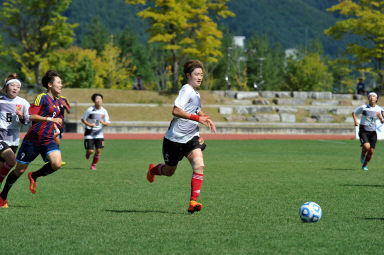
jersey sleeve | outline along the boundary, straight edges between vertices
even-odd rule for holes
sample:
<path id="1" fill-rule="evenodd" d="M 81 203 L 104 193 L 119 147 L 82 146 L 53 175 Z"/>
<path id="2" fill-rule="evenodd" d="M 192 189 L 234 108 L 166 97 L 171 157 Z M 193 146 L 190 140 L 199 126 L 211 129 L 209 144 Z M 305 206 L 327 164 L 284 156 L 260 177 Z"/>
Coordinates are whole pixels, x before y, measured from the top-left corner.
<path id="1" fill-rule="evenodd" d="M 87 120 L 88 117 L 90 113 L 91 109 L 92 108 L 88 108 L 84 113 L 81 119 L 83 120 Z"/>
<path id="2" fill-rule="evenodd" d="M 186 85 L 184 86 L 183 86 L 179 93 L 179 94 L 175 101 L 174 105 L 177 107 L 183 109 L 181 110 L 185 110 L 186 106 L 188 103 L 190 99 L 190 90 L 187 88 L 190 87 Z"/>
<path id="3" fill-rule="evenodd" d="M 23 102 L 23 118 L 24 116 L 23 122 L 24 124 L 28 124 L 30 122 L 29 117 L 29 111 L 30 105 L 25 99 Z"/>
<path id="4" fill-rule="evenodd" d="M 362 105 L 358 107 L 353 111 L 357 116 L 357 114 L 361 114 L 362 113 L 365 106 L 366 105 Z"/>
<path id="5" fill-rule="evenodd" d="M 45 100 L 45 98 L 44 94 L 39 94 L 29 108 L 29 115 L 35 114 L 39 114 L 40 111 Z"/>
<path id="6" fill-rule="evenodd" d="M 108 110 L 105 110 L 104 117 L 104 122 L 109 123 L 110 123 L 109 115 L 107 111 Z"/>

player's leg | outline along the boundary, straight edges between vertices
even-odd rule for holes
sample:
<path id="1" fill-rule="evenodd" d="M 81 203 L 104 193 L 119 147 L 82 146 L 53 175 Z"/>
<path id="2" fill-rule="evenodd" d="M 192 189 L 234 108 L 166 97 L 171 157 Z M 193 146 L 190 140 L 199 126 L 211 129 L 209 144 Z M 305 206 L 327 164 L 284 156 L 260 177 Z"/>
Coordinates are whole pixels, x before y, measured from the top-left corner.
<path id="1" fill-rule="evenodd" d="M 364 144 L 363 146 L 365 147 L 367 151 L 366 155 L 362 168 L 365 172 L 366 171 L 368 170 L 367 165 L 370 161 L 373 155 L 375 147 L 377 140 L 377 133 L 372 131 L 368 137 L 369 142 Z"/>
<path id="2" fill-rule="evenodd" d="M 151 183 L 153 183 L 156 175 L 160 175 L 171 176 L 173 175 L 177 168 L 178 163 L 184 156 L 182 153 L 181 149 L 181 145 L 168 140 L 169 139 L 164 139 L 163 142 L 163 146 L 162 150 L 163 154 L 164 164 L 160 163 L 155 166 L 154 164 L 150 164 L 149 167 L 147 174 L 147 180 Z"/>
<path id="3" fill-rule="evenodd" d="M 16 158 L 13 150 L 9 147 L 8 148 L 2 151 L 1 151 L 0 155 L 3 162 L 2 163 L 0 169 L 0 187 L 3 182 L 5 178 L 8 174 L 11 168 L 12 169 L 16 164 Z"/>
<path id="4" fill-rule="evenodd" d="M 94 139 L 94 142 L 96 149 L 91 166 L 91 167 L 92 170 L 96 170 L 96 165 L 100 159 L 101 155 L 101 152 L 104 147 L 104 139 Z"/>
<path id="5" fill-rule="evenodd" d="M 41 147 L 41 149 L 40 153 L 46 163 L 38 170 L 33 172 L 28 173 L 28 178 L 30 182 L 29 186 L 32 193 L 35 194 L 36 192 L 36 180 L 40 177 L 49 175 L 61 168 L 62 164 L 62 159 L 60 150 L 56 143 L 52 140 L 48 145 L 44 146 Z"/>
<path id="6" fill-rule="evenodd" d="M 190 213 L 194 213 L 196 211 L 200 211 L 202 208 L 202 204 L 196 202 L 199 196 L 202 183 L 203 179 L 204 167 L 204 163 L 203 156 L 202 152 L 200 148 L 198 148 L 193 150 L 189 153 L 187 157 L 192 167 L 193 171 L 191 182 L 191 190 L 190 201 L 188 210 Z"/>
<path id="7" fill-rule="evenodd" d="M 92 139 L 84 139 L 84 145 L 86 152 L 86 156 L 85 154 L 86 159 L 89 159 L 92 154 L 93 154 L 94 150 L 94 143 Z"/>
<path id="8" fill-rule="evenodd" d="M 18 179 L 25 171 L 27 168 L 29 164 L 25 164 L 18 162 L 17 161 L 16 168 L 8 174 L 6 181 L 2 190 L 0 194 L 0 207 L 3 207 L 7 208 L 8 207 L 7 200 L 7 196 L 10 190 Z"/>

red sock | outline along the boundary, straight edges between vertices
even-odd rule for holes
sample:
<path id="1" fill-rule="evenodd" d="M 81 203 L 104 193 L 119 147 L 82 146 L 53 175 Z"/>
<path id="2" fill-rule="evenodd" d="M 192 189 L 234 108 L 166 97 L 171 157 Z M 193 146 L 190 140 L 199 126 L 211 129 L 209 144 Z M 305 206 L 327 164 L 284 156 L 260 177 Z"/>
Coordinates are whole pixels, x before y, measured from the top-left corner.
<path id="1" fill-rule="evenodd" d="M 0 169 L 0 182 L 2 183 L 5 177 L 6 177 L 9 172 L 11 168 L 7 163 L 8 162 L 4 162 L 1 168 Z"/>
<path id="2" fill-rule="evenodd" d="M 361 153 L 362 157 L 365 157 L 366 155 L 367 150 L 363 147 L 362 148 L 362 152 Z"/>
<path id="3" fill-rule="evenodd" d="M 203 174 L 196 173 L 194 172 L 192 176 L 191 185 L 191 195 L 190 200 L 194 200 L 196 201 L 200 193 L 200 191 L 203 179 Z"/>
<path id="4" fill-rule="evenodd" d="M 99 160 L 99 159 L 101 155 L 96 155 L 95 153 L 93 160 L 92 165 L 96 165 Z"/>
<path id="5" fill-rule="evenodd" d="M 363 163 L 363 166 L 366 166 L 371 159 L 373 155 L 373 153 L 369 152 L 366 154 L 364 165 Z"/>
<path id="6" fill-rule="evenodd" d="M 164 165 L 165 164 L 159 164 L 155 166 L 156 167 L 151 168 L 150 173 L 153 175 L 162 175 L 162 169 Z"/>

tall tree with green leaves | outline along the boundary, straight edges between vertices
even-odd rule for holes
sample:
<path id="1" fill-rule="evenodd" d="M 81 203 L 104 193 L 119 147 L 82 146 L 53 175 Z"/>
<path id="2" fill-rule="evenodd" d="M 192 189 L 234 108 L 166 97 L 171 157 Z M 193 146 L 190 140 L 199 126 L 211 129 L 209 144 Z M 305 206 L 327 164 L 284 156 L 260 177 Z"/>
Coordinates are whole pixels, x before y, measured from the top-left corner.
<path id="1" fill-rule="evenodd" d="M 3 28 L 13 39 L 11 42 L 12 52 L 15 58 L 22 67 L 23 72 L 34 72 L 34 82 L 40 85 L 40 68 L 42 60 L 48 56 L 53 51 L 58 48 L 67 46 L 72 43 L 74 35 L 73 29 L 78 25 L 74 24 L 69 24 L 66 22 L 67 18 L 61 15 L 69 6 L 72 0 L 5 0 L 0 11 L 0 19 L 4 24 Z M 33 82 L 33 78 L 28 82 Z"/>
<path id="2" fill-rule="evenodd" d="M 220 50 L 222 33 L 217 27 L 216 19 L 223 18 L 234 15 L 228 9 L 226 3 L 230 0 L 132 0 L 125 0 L 129 4 L 140 4 L 144 5 L 149 3 L 149 6 L 138 14 L 141 18 L 149 20 L 150 27 L 149 29 L 150 35 L 149 42 L 156 42 L 162 45 L 163 50 L 167 51 L 171 54 L 172 84 L 172 91 L 177 92 L 179 83 L 179 72 L 181 64 L 188 58 L 197 58 L 204 62 L 218 62 L 217 58 L 222 54 Z"/>
<path id="3" fill-rule="evenodd" d="M 110 38 L 110 32 L 105 27 L 102 22 L 100 18 L 101 17 L 96 17 L 91 20 L 91 22 L 87 27 L 87 31 L 84 36 L 82 40 L 82 44 L 83 48 L 94 49 L 96 50 L 98 54 L 101 54 L 105 47 L 109 42 Z"/>
<path id="4" fill-rule="evenodd" d="M 384 76 L 383 72 L 384 56 L 384 1 L 380 0 L 361 0 L 357 1 L 347 0 L 342 0 L 337 4 L 326 10 L 330 12 L 340 13 L 339 14 L 345 17 L 345 19 L 337 22 L 336 24 L 325 31 L 326 34 L 338 40 L 347 35 L 356 35 L 363 40 L 349 43 L 345 52 L 345 53 L 350 54 L 353 58 L 350 62 L 356 66 L 361 71 L 374 71 L 379 77 L 379 83 L 382 90 L 384 87 Z"/>

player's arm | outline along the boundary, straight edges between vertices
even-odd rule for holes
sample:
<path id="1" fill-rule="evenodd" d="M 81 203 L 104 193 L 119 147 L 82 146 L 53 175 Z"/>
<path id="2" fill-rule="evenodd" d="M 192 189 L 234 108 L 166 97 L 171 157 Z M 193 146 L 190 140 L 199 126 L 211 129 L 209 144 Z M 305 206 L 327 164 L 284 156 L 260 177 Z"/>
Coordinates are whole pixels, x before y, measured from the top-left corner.
<path id="1" fill-rule="evenodd" d="M 383 120 L 382 112 L 377 112 L 376 114 L 382 124 L 384 123 L 384 118 Z"/>
<path id="2" fill-rule="evenodd" d="M 69 104 L 64 100 L 63 101 L 63 106 L 65 110 L 68 114 L 71 112 L 71 108 Z"/>
<path id="3" fill-rule="evenodd" d="M 199 115 L 191 114 L 186 112 L 180 108 L 176 106 L 174 106 L 172 114 L 177 117 L 181 118 L 188 119 L 195 121 L 202 124 L 207 127 L 212 131 L 215 133 L 216 133 L 216 128 L 214 124 L 210 119 L 208 116 L 206 116 L 200 115 L 200 113 L 199 111 Z"/>
<path id="4" fill-rule="evenodd" d="M 29 119 L 34 122 L 51 122 L 60 126 L 61 126 L 62 122 L 61 118 L 44 117 L 37 114 L 31 114 Z"/>
<path id="5" fill-rule="evenodd" d="M 92 128 L 96 126 L 95 123 L 90 123 L 87 121 L 83 119 L 81 119 L 81 122 L 87 126 L 91 127 Z"/>
<path id="6" fill-rule="evenodd" d="M 355 112 L 352 112 L 352 116 L 355 124 L 355 126 L 359 126 L 359 122 L 357 120 Z"/>

